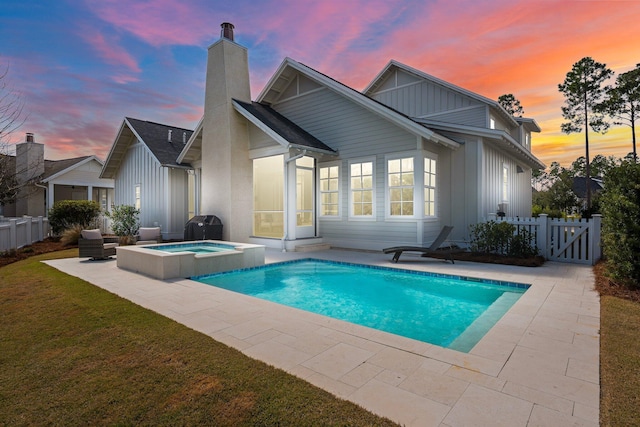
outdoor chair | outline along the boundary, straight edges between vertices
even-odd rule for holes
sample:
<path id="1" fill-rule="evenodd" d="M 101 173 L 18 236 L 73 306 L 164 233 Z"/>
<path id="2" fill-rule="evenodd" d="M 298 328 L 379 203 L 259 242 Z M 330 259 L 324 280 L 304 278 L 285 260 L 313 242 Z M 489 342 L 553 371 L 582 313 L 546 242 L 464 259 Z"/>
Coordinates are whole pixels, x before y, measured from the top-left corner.
<path id="1" fill-rule="evenodd" d="M 162 238 L 161 231 L 160 227 L 140 227 L 136 236 L 136 245 L 144 245 L 160 243 L 162 242 Z"/>
<path id="2" fill-rule="evenodd" d="M 95 229 L 91 230 L 82 230 L 81 237 L 78 241 L 79 253 L 79 258 L 90 258 L 91 260 L 106 259 L 116 254 L 117 243 L 105 243 L 104 239 L 99 229 Z"/>
<path id="3" fill-rule="evenodd" d="M 442 245 L 449 235 L 453 228 L 452 226 L 444 226 L 437 237 L 429 247 L 409 246 L 399 246 L 383 249 L 384 254 L 394 253 L 392 260 L 392 262 L 397 263 L 400 257 L 403 252 L 420 252 L 422 257 L 432 257 L 437 254 L 440 255 L 444 253 L 448 255 L 448 259 L 454 264 L 451 248 L 447 251 L 439 250 Z"/>

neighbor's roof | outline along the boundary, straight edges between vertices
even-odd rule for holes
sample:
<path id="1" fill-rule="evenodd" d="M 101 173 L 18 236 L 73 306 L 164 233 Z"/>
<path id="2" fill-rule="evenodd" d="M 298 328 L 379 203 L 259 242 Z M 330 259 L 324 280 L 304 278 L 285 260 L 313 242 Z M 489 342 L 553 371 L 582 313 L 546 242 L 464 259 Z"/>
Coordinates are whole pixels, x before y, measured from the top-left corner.
<path id="1" fill-rule="evenodd" d="M 313 151 L 318 151 L 323 153 L 336 154 L 336 151 L 331 148 L 315 137 L 267 105 L 256 102 L 248 103 L 233 99 L 234 105 L 237 111 L 259 128 L 287 148 L 311 149 Z"/>
<path id="2" fill-rule="evenodd" d="M 177 158 L 194 131 L 178 127 L 126 117 L 123 122 L 106 160 L 101 174 L 101 178 L 114 178 L 129 146 L 137 141 L 141 141 L 162 166 L 171 167 L 190 167 L 177 163 Z M 171 140 L 169 140 L 169 131 L 171 131 Z"/>

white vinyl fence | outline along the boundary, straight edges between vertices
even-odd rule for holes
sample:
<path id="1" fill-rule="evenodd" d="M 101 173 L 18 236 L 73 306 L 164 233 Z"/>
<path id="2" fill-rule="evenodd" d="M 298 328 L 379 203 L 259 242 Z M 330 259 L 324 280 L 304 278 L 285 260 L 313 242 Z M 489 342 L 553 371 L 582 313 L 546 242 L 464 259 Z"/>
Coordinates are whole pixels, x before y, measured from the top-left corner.
<path id="1" fill-rule="evenodd" d="M 48 219 L 41 216 L 37 217 L 32 217 L 26 216 L 19 218 L 10 218 L 0 217 L 0 253 L 21 248 L 36 242 L 44 240 L 49 235 L 49 226 Z"/>
<path id="2" fill-rule="evenodd" d="M 500 222 L 504 221 L 516 226 L 518 230 L 525 229 L 534 235 L 536 243 L 541 255 L 548 260 L 553 261 L 594 265 L 602 257 L 601 244 L 601 215 L 595 215 L 590 219 L 550 219 L 547 214 L 542 214 L 537 218 L 501 218 L 491 214 L 488 219 Z"/>

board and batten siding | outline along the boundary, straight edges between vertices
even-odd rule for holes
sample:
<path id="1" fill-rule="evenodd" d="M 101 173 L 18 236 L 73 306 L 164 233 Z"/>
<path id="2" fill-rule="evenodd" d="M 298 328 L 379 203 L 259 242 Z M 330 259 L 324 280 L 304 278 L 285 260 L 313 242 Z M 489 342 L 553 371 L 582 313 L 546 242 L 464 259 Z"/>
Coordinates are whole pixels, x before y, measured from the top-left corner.
<path id="1" fill-rule="evenodd" d="M 139 219 L 142 227 L 160 226 L 164 238 L 179 232 L 182 236 L 183 228 L 179 230 L 171 229 L 170 214 L 169 189 L 168 168 L 162 167 L 158 161 L 142 143 L 135 143 L 130 146 L 116 175 L 115 200 L 115 205 L 135 205 L 135 186 L 140 184 L 141 200 Z M 186 211 L 186 205 L 179 207 Z"/>
<path id="2" fill-rule="evenodd" d="M 514 159 L 503 152 L 494 148 L 491 144 L 485 141 L 483 145 L 483 171 L 482 175 L 483 179 L 481 196 L 482 214 L 485 219 L 488 214 L 497 212 L 499 203 L 503 203 L 503 166 L 508 167 L 508 186 L 506 215 L 510 217 L 530 217 L 532 207 L 531 172 L 530 168 L 522 166 Z M 522 172 L 518 172 L 519 165 Z"/>
<path id="3" fill-rule="evenodd" d="M 394 74 L 390 76 L 377 92 L 372 94 L 372 98 L 401 112 L 411 117 L 426 117 L 445 112 L 451 112 L 452 114 L 458 110 L 467 111 L 461 117 L 472 121 L 469 123 L 457 119 L 445 120 L 448 116 L 444 115 L 439 120 L 464 124 L 475 125 L 479 122 L 485 127 L 487 119 L 487 113 L 482 103 L 472 98 L 433 82 L 427 81 L 397 70 Z"/>

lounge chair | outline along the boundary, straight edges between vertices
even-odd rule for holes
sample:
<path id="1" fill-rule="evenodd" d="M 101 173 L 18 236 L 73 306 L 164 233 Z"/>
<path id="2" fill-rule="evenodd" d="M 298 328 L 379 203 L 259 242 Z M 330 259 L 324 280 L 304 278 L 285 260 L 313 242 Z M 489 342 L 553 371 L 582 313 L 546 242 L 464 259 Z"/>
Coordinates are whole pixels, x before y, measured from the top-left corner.
<path id="1" fill-rule="evenodd" d="M 79 253 L 79 258 L 90 258 L 93 260 L 102 259 L 106 259 L 116 254 L 117 243 L 105 243 L 104 239 L 99 229 L 95 229 L 93 230 L 82 230 L 81 237 L 78 241 Z"/>
<path id="2" fill-rule="evenodd" d="M 136 245 L 144 245 L 160 243 L 162 242 L 162 238 L 161 231 L 160 227 L 141 227 L 138 229 L 138 233 L 136 237 Z"/>
<path id="3" fill-rule="evenodd" d="M 447 238 L 453 228 L 452 226 L 444 226 L 437 237 L 429 247 L 409 246 L 399 246 L 383 249 L 384 254 L 394 253 L 392 260 L 392 262 L 397 263 L 401 254 L 404 252 L 420 252 L 422 257 L 431 257 L 436 254 L 442 254 L 443 252 L 438 250 L 442 244 Z M 448 256 L 453 265 L 454 261 L 451 250 L 447 252 L 445 252 Z"/>

